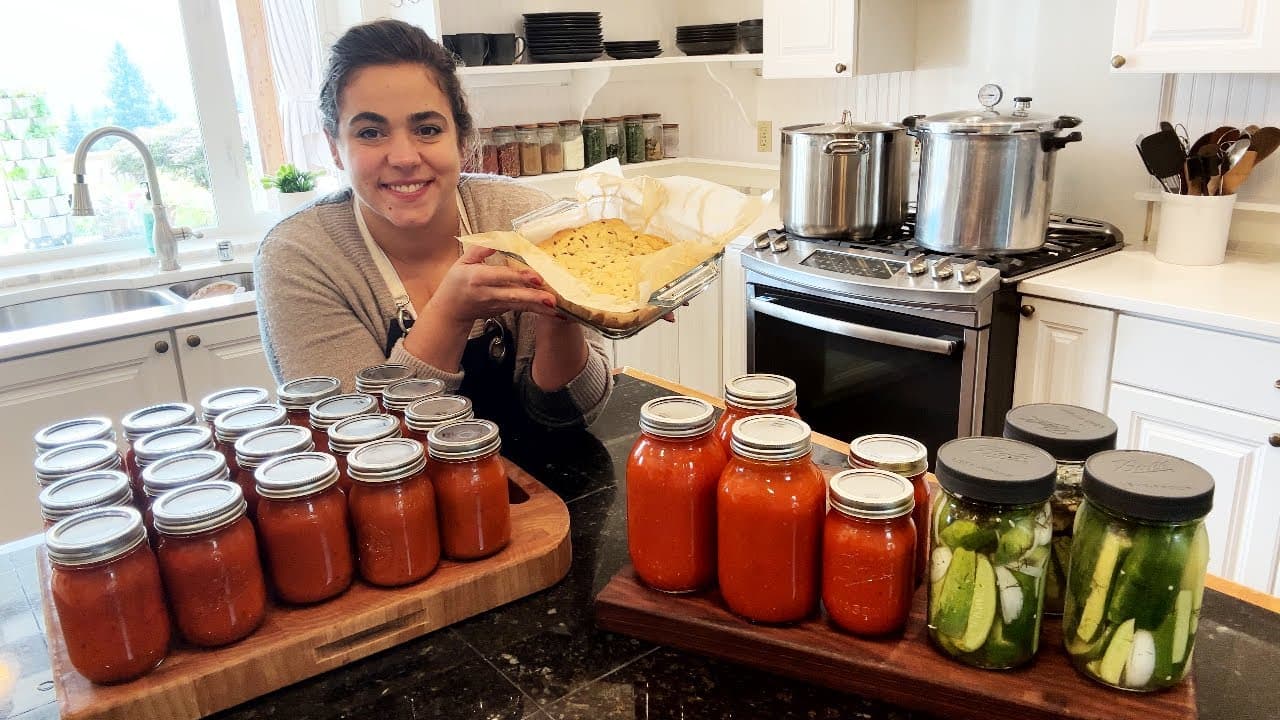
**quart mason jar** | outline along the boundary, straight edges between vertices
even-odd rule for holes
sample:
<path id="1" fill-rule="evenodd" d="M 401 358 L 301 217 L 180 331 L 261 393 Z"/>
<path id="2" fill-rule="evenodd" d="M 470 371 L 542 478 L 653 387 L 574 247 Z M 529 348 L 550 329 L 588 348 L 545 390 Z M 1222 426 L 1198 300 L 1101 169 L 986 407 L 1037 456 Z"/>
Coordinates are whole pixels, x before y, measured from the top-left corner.
<path id="1" fill-rule="evenodd" d="M 1207 471 L 1188 461 L 1159 453 L 1131 450 L 1113 450 L 1094 454 L 1085 463 L 1082 486 L 1085 499 L 1077 513 L 1063 619 L 1064 643 L 1074 665 L 1084 675 L 1103 684 L 1132 691 L 1153 691 L 1179 684 L 1188 672 L 1194 647 L 1209 555 L 1209 542 L 1203 519 L 1212 507 L 1214 480 Z"/>
<path id="2" fill-rule="evenodd" d="M 382 391 L 393 383 L 413 377 L 412 369 L 402 364 L 388 363 L 366 368 L 358 372 L 355 378 L 357 392 L 373 396 L 379 403 L 380 410 Z"/>
<path id="3" fill-rule="evenodd" d="M 348 469 L 347 456 L 361 445 L 383 439 L 402 437 L 402 426 L 398 418 L 389 414 L 368 414 L 350 417 L 338 422 L 329 429 L 329 441 L 327 449 L 334 456 L 339 472 L 338 487 L 345 493 L 351 493 L 352 482 Z"/>
<path id="4" fill-rule="evenodd" d="M 725 383 L 725 409 L 718 420 L 714 433 L 727 453 L 731 452 L 731 437 L 734 423 L 746 417 L 763 414 L 779 414 L 799 418 L 796 408 L 797 399 L 795 382 L 783 375 L 757 373 L 739 376 L 731 379 Z"/>
<path id="5" fill-rule="evenodd" d="M 270 403 L 270 394 L 266 389 L 257 387 L 237 387 L 214 392 L 202 399 L 200 404 L 203 421 L 212 427 L 216 418 L 229 410 L 249 405 Z"/>
<path id="6" fill-rule="evenodd" d="M 34 463 L 35 476 L 38 484 L 43 488 L 54 482 L 76 474 L 93 470 L 109 470 L 123 468 L 122 459 L 114 440 L 89 440 L 55 448 L 38 456 Z"/>
<path id="7" fill-rule="evenodd" d="M 40 491 L 38 501 L 46 530 L 58 521 L 79 512 L 100 507 L 133 506 L 134 500 L 129 478 L 121 470 L 95 470 L 76 474 L 57 481 Z"/>
<path id="8" fill-rule="evenodd" d="M 287 454 L 309 452 L 315 449 L 311 433 L 309 429 L 291 424 L 266 428 L 254 431 L 239 438 L 235 444 L 236 466 L 256 484 L 256 470 L 270 460 Z"/>
<path id="9" fill-rule="evenodd" d="M 418 581 L 430 575 L 438 566 L 441 555 L 441 542 L 434 488 L 426 473 L 426 459 L 422 444 L 410 439 L 393 438 L 364 444 L 349 455 L 349 472 L 354 484 L 347 500 L 356 544 L 358 568 L 362 578 L 373 585 L 398 586 Z"/>
<path id="10" fill-rule="evenodd" d="M 456 395 L 438 395 L 413 402 L 405 411 L 405 436 L 421 442 L 425 446 L 428 442 L 429 433 L 437 426 L 456 421 L 473 419 L 474 415 L 472 401 L 464 396 Z"/>
<path id="11" fill-rule="evenodd" d="M 312 376 L 282 383 L 277 390 L 277 400 L 287 411 L 288 423 L 305 428 L 309 427 L 309 408 L 318 401 L 337 395 L 341 392 L 341 384 L 338 378 L 327 376 Z"/>
<path id="12" fill-rule="evenodd" d="M 131 479 L 136 495 L 142 496 L 140 470 L 134 446 L 142 437 L 157 431 L 181 426 L 190 425 L 196 421 L 196 411 L 193 406 L 183 403 L 164 403 L 135 410 L 122 418 L 121 423 L 127 442 L 129 446 L 124 457 L 124 469 Z"/>
<path id="13" fill-rule="evenodd" d="M 115 440 L 115 434 L 111 420 L 106 417 L 86 417 L 55 423 L 43 428 L 34 435 L 34 442 L 37 456 L 58 447 L 93 440 Z"/>
<path id="14" fill-rule="evenodd" d="M 248 516 L 251 520 L 256 517 L 257 497 L 252 468 L 244 469 L 239 466 L 236 448 L 236 444 L 239 439 L 252 432 L 269 427 L 279 427 L 287 424 L 287 411 L 279 404 L 255 404 L 232 409 L 218 416 L 214 422 L 215 443 L 218 450 L 223 454 L 231 474 L 231 480 L 240 486 L 244 499 L 248 505 Z"/>
<path id="15" fill-rule="evenodd" d="M 499 552 L 509 543 L 512 531 L 507 475 L 499 453 L 501 442 L 498 426 L 489 420 L 473 419 L 439 425 L 429 433 L 427 447 L 429 454 L 428 472 L 435 490 L 443 554 L 453 560 L 466 561 L 484 558 Z"/>
<path id="16" fill-rule="evenodd" d="M 267 572 L 279 598 L 292 603 L 314 603 L 336 596 L 348 588 L 354 577 L 354 561 L 345 494 L 337 487 L 338 469 L 333 457 L 324 453 L 306 452 L 276 457 L 257 469 L 255 476 L 260 497 L 257 525 Z"/>
<path id="17" fill-rule="evenodd" d="M 848 460 L 851 468 L 875 468 L 898 474 L 909 480 L 913 487 L 914 501 L 912 516 L 917 535 L 915 569 L 917 586 L 925 580 L 928 564 L 928 546 L 930 511 L 930 492 L 926 477 L 928 456 L 926 447 L 918 441 L 902 436 L 886 434 L 861 436 L 850 442 Z"/>
<path id="18" fill-rule="evenodd" d="M 309 420 L 315 448 L 324 449 L 329 447 L 329 429 L 338 422 L 346 418 L 367 414 L 374 414 L 380 412 L 378 399 L 370 395 L 362 393 L 353 393 L 330 397 L 316 403 L 309 408 Z"/>
<path id="19" fill-rule="evenodd" d="M 406 409 L 416 401 L 441 394 L 444 390 L 444 382 L 434 378 L 412 378 L 394 383 L 383 390 L 382 397 L 382 403 L 386 412 L 398 418 L 402 424 L 402 431 L 408 430 L 404 423 Z"/>

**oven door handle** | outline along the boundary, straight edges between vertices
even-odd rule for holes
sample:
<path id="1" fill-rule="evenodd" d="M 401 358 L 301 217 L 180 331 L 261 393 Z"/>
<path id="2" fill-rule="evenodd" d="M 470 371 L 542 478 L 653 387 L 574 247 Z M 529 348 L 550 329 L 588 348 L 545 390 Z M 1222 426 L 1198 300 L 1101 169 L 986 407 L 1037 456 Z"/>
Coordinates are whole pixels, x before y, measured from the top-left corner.
<path id="1" fill-rule="evenodd" d="M 857 324 L 813 314 L 778 304 L 775 298 L 766 295 L 749 299 L 749 305 L 753 311 L 795 324 L 851 338 L 947 356 L 953 355 L 963 343 L 959 340 L 928 337 Z"/>

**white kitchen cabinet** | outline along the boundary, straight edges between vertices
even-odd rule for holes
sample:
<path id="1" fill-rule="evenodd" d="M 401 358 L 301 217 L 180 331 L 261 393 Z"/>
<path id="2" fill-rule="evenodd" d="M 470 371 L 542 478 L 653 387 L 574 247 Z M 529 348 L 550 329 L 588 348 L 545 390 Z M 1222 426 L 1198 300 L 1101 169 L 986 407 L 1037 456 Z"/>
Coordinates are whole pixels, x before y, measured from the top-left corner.
<path id="1" fill-rule="evenodd" d="M 212 392 L 235 386 L 256 386 L 274 390 L 277 384 L 269 369 L 261 342 L 256 314 L 238 317 L 174 329 L 185 396 L 188 402 L 195 404 Z"/>
<path id="2" fill-rule="evenodd" d="M 763 0 L 763 77 L 768 78 L 833 78 L 901 71 L 913 69 L 915 60 L 916 0 Z"/>
<path id="3" fill-rule="evenodd" d="M 1276 0 L 1218 0 L 1209 4 L 1195 0 L 1117 0 L 1113 37 L 1111 64 L 1118 72 L 1141 73 L 1267 73 L 1280 71 L 1280 3 Z"/>
<path id="4" fill-rule="evenodd" d="M 722 306 L 721 317 L 722 321 L 721 342 L 722 383 L 747 372 L 746 284 L 741 258 L 742 251 L 750 240 L 737 240 L 727 246 L 722 267 Z M 717 395 L 723 393 L 721 388 Z"/>
<path id="5" fill-rule="evenodd" d="M 675 325 L 659 320 L 633 337 L 615 341 L 615 362 L 618 367 L 630 367 L 663 378 L 675 380 L 679 379 L 679 330 Z"/>
<path id="6" fill-rule="evenodd" d="M 1014 386 L 1014 405 L 1051 402 L 1082 406 L 1102 412 L 1106 407 L 1115 320 L 1113 311 L 1033 297 L 1024 297 L 1022 302 Z"/>

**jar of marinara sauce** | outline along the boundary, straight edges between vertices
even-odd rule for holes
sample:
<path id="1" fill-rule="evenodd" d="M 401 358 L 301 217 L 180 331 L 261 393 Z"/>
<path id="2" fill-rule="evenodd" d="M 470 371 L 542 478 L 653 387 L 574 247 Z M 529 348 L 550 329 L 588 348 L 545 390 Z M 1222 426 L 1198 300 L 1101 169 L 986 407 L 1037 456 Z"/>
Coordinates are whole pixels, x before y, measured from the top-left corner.
<path id="1" fill-rule="evenodd" d="M 169 491 L 189 485 L 210 480 L 230 481 L 230 472 L 221 453 L 214 449 L 190 451 L 164 457 L 143 469 L 144 501 L 144 522 L 151 535 L 154 545 L 156 541 L 154 524 L 153 507 L 156 500 Z"/>
<path id="2" fill-rule="evenodd" d="M 396 586 L 418 581 L 433 573 L 440 560 L 440 538 L 434 489 L 426 473 L 426 458 L 422 444 L 410 439 L 393 438 L 373 442 L 358 447 L 348 457 L 348 468 L 353 484 L 349 500 L 349 510 L 356 538 L 357 558 L 361 576 L 373 585 Z"/>
<path id="3" fill-rule="evenodd" d="M 369 442 L 401 436 L 401 422 L 394 415 L 377 413 L 348 417 L 330 427 L 328 433 L 329 441 L 327 449 L 335 458 L 339 472 L 338 487 L 348 496 L 353 485 L 348 471 L 347 456 L 358 447 Z"/>
<path id="4" fill-rule="evenodd" d="M 273 458 L 293 453 L 310 452 L 315 450 L 310 429 L 291 424 L 266 428 L 248 433 L 237 440 L 235 444 L 236 463 L 242 472 L 256 480 L 256 470 Z"/>
<path id="5" fill-rule="evenodd" d="M 453 560 L 475 560 L 495 554 L 509 543 L 511 535 L 511 518 L 506 470 L 499 455 L 501 444 L 498 426 L 489 420 L 472 419 L 439 425 L 430 432 L 427 445 L 430 456 L 429 472 L 435 490 L 444 555 Z"/>
<path id="6" fill-rule="evenodd" d="M 129 446 L 124 457 L 124 470 L 129 475 L 136 496 L 142 498 L 141 473 L 135 450 L 133 446 L 143 437 L 157 431 L 182 426 L 191 425 L 196 422 L 196 409 L 187 403 L 165 403 L 150 406 L 133 411 L 122 418 L 121 424 Z"/>
<path id="7" fill-rule="evenodd" d="M 56 481 L 85 471 L 120 469 L 122 465 L 122 460 L 116 444 L 110 440 L 89 440 L 54 448 L 38 456 L 33 464 L 37 482 L 42 487 L 46 487 Z"/>
<path id="8" fill-rule="evenodd" d="M 826 482 L 811 456 L 811 429 L 805 422 L 785 415 L 757 415 L 740 420 L 733 426 L 732 454 L 721 477 L 717 499 L 717 538 L 718 578 L 721 594 L 730 610 L 752 621 L 775 623 L 796 622 L 815 612 L 819 595 L 821 538 L 826 499 Z"/>
<path id="9" fill-rule="evenodd" d="M 212 428 L 217 417 L 230 410 L 248 405 L 264 404 L 270 402 L 270 394 L 267 389 L 256 387 L 239 387 L 226 389 L 212 393 L 203 398 L 200 404 L 203 421 Z"/>
<path id="10" fill-rule="evenodd" d="M 272 586 L 280 598 L 290 603 L 313 603 L 328 599 L 345 591 L 351 584 L 354 574 L 354 563 L 348 519 L 346 498 L 337 485 L 338 469 L 333 457 L 323 453 L 305 452 L 276 457 L 258 468 L 255 474 L 260 498 L 257 525 Z"/>
<path id="11" fill-rule="evenodd" d="M 293 380 L 280 384 L 277 390 L 277 400 L 287 410 L 287 423 L 306 428 L 310 427 L 309 407 L 318 401 L 337 395 L 341 392 L 341 384 L 339 379 L 331 376 L 313 376 Z"/>
<path id="12" fill-rule="evenodd" d="M 328 429 L 339 421 L 349 417 L 379 412 L 378 400 L 370 395 L 359 393 L 331 396 L 315 403 L 309 409 L 309 419 L 315 448 L 329 448 Z"/>
<path id="13" fill-rule="evenodd" d="M 58 422 L 40 429 L 33 437 L 37 456 L 59 447 L 92 440 L 103 440 L 114 441 L 116 437 L 110 417 L 85 417 Z"/>
<path id="14" fill-rule="evenodd" d="M 405 409 L 405 436 L 426 444 L 431 430 L 445 423 L 471 419 L 475 416 L 471 399 L 458 395 L 438 395 L 416 401 Z"/>
<path id="15" fill-rule="evenodd" d="M 146 494 L 143 473 L 146 467 L 168 456 L 196 450 L 212 450 L 216 448 L 211 428 L 201 423 L 157 430 L 141 437 L 133 444 L 135 461 L 138 469 L 136 478 L 131 477 L 135 490 L 135 504 L 145 515 L 151 499 Z"/>
<path id="16" fill-rule="evenodd" d="M 240 486 L 245 500 L 248 505 L 248 518 L 256 518 L 256 507 L 258 499 L 254 482 L 252 468 L 246 471 L 238 466 L 235 445 L 237 440 L 250 432 L 270 427 L 278 427 L 286 424 L 286 411 L 283 406 L 272 403 L 263 403 L 234 408 L 218 416 L 214 422 L 215 441 L 217 449 L 223 454 L 231 474 L 231 480 Z"/>
<path id="17" fill-rule="evenodd" d="M 195 646 L 212 647 L 233 643 L 251 634 L 262 623 L 266 613 L 266 590 L 254 528 L 245 515 L 247 504 L 238 485 L 228 480 L 201 482 L 168 492 L 156 499 L 151 510 L 158 537 L 157 556 L 178 629 L 184 639 Z"/>
<path id="18" fill-rule="evenodd" d="M 394 382 L 382 390 L 381 400 L 386 413 L 396 416 L 402 422 L 402 434 L 406 432 L 408 427 L 404 425 L 406 409 L 414 402 L 443 393 L 445 387 L 443 382 L 434 378 L 412 378 Z"/>
<path id="19" fill-rule="evenodd" d="M 637 576 L 648 586 L 667 592 L 692 592 L 714 585 L 716 572 L 716 492 L 728 457 L 712 432 L 715 423 L 713 406 L 703 400 L 680 396 L 667 396 L 648 401 L 640 408 L 640 434 L 628 458 L 626 476 L 628 549 Z"/>
<path id="20" fill-rule="evenodd" d="M 112 469 L 83 472 L 59 480 L 41 490 L 38 501 L 46 530 L 58 521 L 75 513 L 100 507 L 132 506 L 134 500 L 128 477 L 121 471 Z"/>
<path id="21" fill-rule="evenodd" d="M 727 454 L 730 450 L 732 425 L 737 421 L 746 417 L 762 414 L 777 414 L 799 418 L 796 409 L 797 398 L 795 382 L 785 376 L 773 374 L 749 374 L 736 377 L 728 381 L 725 386 L 725 408 L 716 425 L 715 434 Z"/>
<path id="22" fill-rule="evenodd" d="M 917 535 L 915 569 L 915 582 L 917 586 L 923 582 L 929 566 L 928 557 L 928 545 L 930 514 L 930 490 L 926 477 L 928 462 L 927 450 L 923 444 L 907 437 L 885 434 L 878 434 L 859 437 L 850 443 L 848 461 L 851 468 L 875 468 L 898 474 L 908 479 L 913 487 L 914 499 L 913 520 Z"/>
<path id="23" fill-rule="evenodd" d="M 413 370 L 405 365 L 393 363 L 387 363 L 366 368 L 358 372 L 355 377 L 355 384 L 357 392 L 369 394 L 379 403 L 379 411 L 386 410 L 381 405 L 382 391 L 393 383 L 413 377 Z"/>
<path id="24" fill-rule="evenodd" d="M 102 684 L 126 682 L 148 673 L 167 656 L 171 625 L 157 562 L 148 544 L 140 513 L 132 507 L 109 507 L 83 511 L 59 521 L 46 532 L 45 543 L 51 567 L 50 590 L 71 665 L 91 682 Z"/>

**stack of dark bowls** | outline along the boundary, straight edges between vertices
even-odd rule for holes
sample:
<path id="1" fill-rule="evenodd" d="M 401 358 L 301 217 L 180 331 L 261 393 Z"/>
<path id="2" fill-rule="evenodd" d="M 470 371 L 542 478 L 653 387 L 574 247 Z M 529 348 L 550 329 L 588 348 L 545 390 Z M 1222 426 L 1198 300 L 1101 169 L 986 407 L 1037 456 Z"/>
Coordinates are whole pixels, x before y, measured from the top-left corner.
<path id="1" fill-rule="evenodd" d="M 738 27 L 736 23 L 722 23 L 718 24 L 677 26 L 677 47 L 687 55 L 705 55 L 731 53 L 735 51 L 738 41 Z"/>
<path id="2" fill-rule="evenodd" d="M 599 12 L 545 12 L 524 14 L 525 36 L 530 57 L 534 62 L 569 62 L 590 61 L 600 56 L 604 51 L 602 40 L 601 17 Z"/>
<path id="3" fill-rule="evenodd" d="M 647 59 L 659 56 L 662 51 L 658 40 L 648 40 L 644 41 L 604 41 L 605 52 L 612 58 L 621 60 L 628 59 Z"/>
<path id="4" fill-rule="evenodd" d="M 762 34 L 763 26 L 763 19 L 752 19 L 743 21 L 738 23 L 738 36 L 744 52 L 751 53 L 763 53 L 763 38 Z"/>

